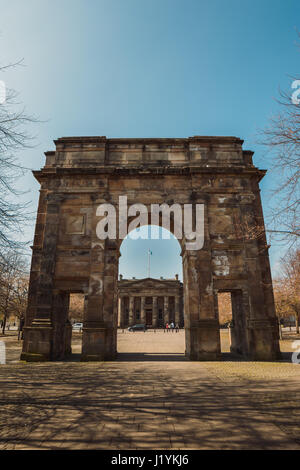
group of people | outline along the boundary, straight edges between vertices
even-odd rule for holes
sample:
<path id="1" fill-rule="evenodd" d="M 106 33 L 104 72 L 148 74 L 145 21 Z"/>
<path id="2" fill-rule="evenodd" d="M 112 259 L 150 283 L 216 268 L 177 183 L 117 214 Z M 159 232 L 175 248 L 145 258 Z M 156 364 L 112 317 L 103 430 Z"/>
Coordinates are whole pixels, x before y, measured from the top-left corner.
<path id="1" fill-rule="evenodd" d="M 166 329 L 168 333 L 170 331 L 174 332 L 174 329 L 177 334 L 179 331 L 179 326 L 177 322 L 176 327 L 174 323 L 174 322 L 169 323 L 171 324 L 167 323 L 166 323 L 164 331 L 164 333 Z"/>

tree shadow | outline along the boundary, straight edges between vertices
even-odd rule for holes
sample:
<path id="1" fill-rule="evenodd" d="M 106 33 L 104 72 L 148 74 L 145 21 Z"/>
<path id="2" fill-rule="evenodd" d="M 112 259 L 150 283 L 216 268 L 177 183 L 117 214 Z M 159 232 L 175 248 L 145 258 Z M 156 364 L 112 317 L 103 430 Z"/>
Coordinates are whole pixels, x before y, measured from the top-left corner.
<path id="1" fill-rule="evenodd" d="M 1 411 L 0 422 L 0 448 L 74 449 L 211 449 L 270 449 L 297 448 L 300 444 L 299 413 L 299 382 L 293 384 L 286 377 L 283 390 L 282 380 L 272 380 L 231 374 L 229 370 L 219 376 L 220 368 L 197 364 L 193 368 L 179 363 L 161 368 L 158 363 L 151 368 L 135 360 L 136 364 L 120 365 L 112 363 L 65 364 L 61 363 L 6 366 L 0 370 L 1 391 L 0 398 Z M 159 358 L 165 354 L 156 354 Z"/>
<path id="2" fill-rule="evenodd" d="M 117 357 L 115 361 L 107 361 L 110 362 L 170 362 L 190 362 L 189 358 L 183 353 L 143 352 L 118 352 Z M 254 362 L 249 358 L 235 353 L 227 352 L 222 352 L 218 360 L 222 362 Z M 56 362 L 75 363 L 81 363 L 81 353 L 73 353 L 66 357 L 56 361 Z M 291 363 L 292 352 L 281 352 L 281 358 L 273 362 L 287 363 Z"/>
<path id="3" fill-rule="evenodd" d="M 129 353 L 121 353 L 119 352 L 117 356 L 117 361 L 120 362 L 182 362 L 188 360 L 183 353 L 145 353 L 135 353 L 137 352 Z"/>

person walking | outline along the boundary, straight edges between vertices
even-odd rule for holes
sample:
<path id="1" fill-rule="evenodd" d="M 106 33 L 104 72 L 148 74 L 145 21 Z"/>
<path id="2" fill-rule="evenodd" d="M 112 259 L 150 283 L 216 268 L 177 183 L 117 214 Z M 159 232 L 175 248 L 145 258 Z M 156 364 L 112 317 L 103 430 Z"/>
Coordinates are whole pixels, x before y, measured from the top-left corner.
<path id="1" fill-rule="evenodd" d="M 179 331 L 179 325 L 177 322 L 175 329 L 176 329 L 176 333 L 180 332 Z"/>

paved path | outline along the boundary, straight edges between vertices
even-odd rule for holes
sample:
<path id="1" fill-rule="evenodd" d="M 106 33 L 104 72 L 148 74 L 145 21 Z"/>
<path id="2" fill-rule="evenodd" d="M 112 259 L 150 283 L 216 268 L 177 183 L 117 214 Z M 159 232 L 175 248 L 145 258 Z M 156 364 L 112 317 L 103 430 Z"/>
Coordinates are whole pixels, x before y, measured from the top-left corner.
<path id="1" fill-rule="evenodd" d="M 82 363 L 78 362 L 42 364 L 11 363 L 0 367 L 0 449 L 216 449 L 300 449 L 300 379 L 300 366 L 289 363 L 220 362 L 212 363 L 186 362 L 179 347 L 181 337 L 169 336 L 163 341 L 152 333 L 144 337 L 134 333 L 134 337 L 127 334 L 119 338 L 119 348 L 124 351 L 116 362 L 104 363 Z M 162 350 L 157 351 L 159 343 Z"/>

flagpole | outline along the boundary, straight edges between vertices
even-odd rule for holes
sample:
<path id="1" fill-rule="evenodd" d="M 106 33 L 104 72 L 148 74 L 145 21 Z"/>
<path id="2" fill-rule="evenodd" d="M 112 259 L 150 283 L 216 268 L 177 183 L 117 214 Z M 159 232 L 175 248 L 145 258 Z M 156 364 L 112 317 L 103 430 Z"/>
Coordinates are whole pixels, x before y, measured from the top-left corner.
<path id="1" fill-rule="evenodd" d="M 150 278 L 150 249 L 148 249 L 148 278 Z"/>

